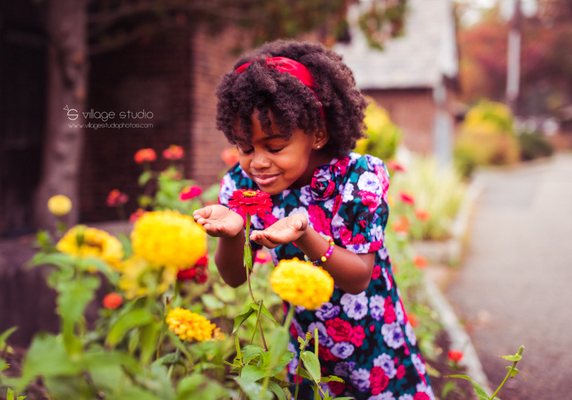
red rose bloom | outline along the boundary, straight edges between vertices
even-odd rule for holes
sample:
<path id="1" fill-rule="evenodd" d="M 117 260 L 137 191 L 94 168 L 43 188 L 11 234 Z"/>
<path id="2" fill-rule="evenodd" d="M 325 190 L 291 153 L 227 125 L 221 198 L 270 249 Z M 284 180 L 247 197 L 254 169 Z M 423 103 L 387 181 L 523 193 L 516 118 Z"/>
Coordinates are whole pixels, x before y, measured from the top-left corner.
<path id="1" fill-rule="evenodd" d="M 359 325 L 354 327 L 350 334 L 350 342 L 356 346 L 358 347 L 362 346 L 365 335 L 364 328 Z"/>
<path id="2" fill-rule="evenodd" d="M 244 217 L 247 215 L 257 215 L 262 216 L 271 210 L 272 204 L 269 193 L 255 190 L 237 190 L 233 192 L 228 204 L 231 209 Z"/>
<path id="3" fill-rule="evenodd" d="M 333 318 L 335 319 L 327 320 L 325 323 L 328 335 L 336 342 L 345 342 L 349 341 L 353 330 L 351 324 L 348 322 L 339 318 Z"/>
<path id="4" fill-rule="evenodd" d="M 345 388 L 345 384 L 341 382 L 331 381 L 333 382 L 328 382 L 328 387 L 331 392 L 336 396 L 338 396 L 342 394 L 344 392 Z"/>
<path id="5" fill-rule="evenodd" d="M 177 145 L 171 145 L 166 149 L 164 150 L 162 154 L 165 159 L 170 160 L 179 160 L 183 158 L 184 156 L 184 151 L 182 147 Z"/>
<path id="6" fill-rule="evenodd" d="M 372 394 L 375 395 L 380 394 L 388 385 L 389 379 L 382 368 L 376 366 L 371 369 L 370 374 L 370 386 Z"/>
<path id="7" fill-rule="evenodd" d="M 154 150 L 150 148 L 145 148 L 137 151 L 134 156 L 134 159 L 137 164 L 141 164 L 145 162 L 151 162 L 155 161 L 157 156 L 155 150 Z"/>

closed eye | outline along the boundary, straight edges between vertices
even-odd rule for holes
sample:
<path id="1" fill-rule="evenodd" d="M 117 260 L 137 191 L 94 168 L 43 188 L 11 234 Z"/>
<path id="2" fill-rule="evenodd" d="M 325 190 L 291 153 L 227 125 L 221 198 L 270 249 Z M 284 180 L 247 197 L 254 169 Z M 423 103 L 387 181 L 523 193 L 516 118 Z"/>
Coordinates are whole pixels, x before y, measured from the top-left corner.
<path id="1" fill-rule="evenodd" d="M 285 147 L 281 147 L 277 148 L 268 148 L 268 151 L 271 153 L 277 153 L 283 150 L 284 148 Z"/>

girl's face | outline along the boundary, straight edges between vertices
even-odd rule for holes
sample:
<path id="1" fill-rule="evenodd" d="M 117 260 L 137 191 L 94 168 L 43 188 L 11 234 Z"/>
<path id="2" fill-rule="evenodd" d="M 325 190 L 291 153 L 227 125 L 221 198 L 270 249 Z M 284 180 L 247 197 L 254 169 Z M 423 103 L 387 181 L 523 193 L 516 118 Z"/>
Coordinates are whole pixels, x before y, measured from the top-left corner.
<path id="1" fill-rule="evenodd" d="M 252 128 L 252 137 L 250 143 L 238 143 L 239 157 L 240 166 L 259 187 L 262 191 L 275 195 L 291 187 L 299 187 L 310 183 L 315 168 L 329 161 L 329 157 L 318 150 L 327 143 L 327 135 L 322 132 L 307 135 L 302 129 L 295 129 L 289 139 L 282 134 L 272 118 L 272 132 L 268 134 L 264 133 L 256 112 L 251 116 Z"/>

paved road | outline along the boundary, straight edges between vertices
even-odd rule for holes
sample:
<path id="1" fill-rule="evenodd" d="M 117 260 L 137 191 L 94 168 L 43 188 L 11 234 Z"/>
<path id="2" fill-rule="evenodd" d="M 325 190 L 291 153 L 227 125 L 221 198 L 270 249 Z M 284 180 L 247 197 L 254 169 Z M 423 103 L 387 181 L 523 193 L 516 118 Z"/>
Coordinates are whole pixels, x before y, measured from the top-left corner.
<path id="1" fill-rule="evenodd" d="M 551 159 L 503 171 L 486 171 L 481 174 L 485 187 L 473 217 L 469 250 L 458 279 L 449 286 L 446 294 L 460 317 L 466 324 L 491 385 L 495 387 L 504 375 L 506 362 L 497 356 L 515 352 L 520 344 L 526 345 L 523 361 L 518 365 L 522 373 L 501 392 L 502 400 L 557 400 L 572 399 L 572 289 L 572 154 L 562 154 Z"/>

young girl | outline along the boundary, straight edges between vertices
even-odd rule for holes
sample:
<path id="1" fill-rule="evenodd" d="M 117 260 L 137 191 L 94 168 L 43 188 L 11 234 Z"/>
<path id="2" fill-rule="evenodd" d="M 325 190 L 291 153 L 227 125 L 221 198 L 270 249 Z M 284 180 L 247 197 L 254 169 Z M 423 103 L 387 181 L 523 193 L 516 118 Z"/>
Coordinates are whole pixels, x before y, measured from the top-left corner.
<path id="1" fill-rule="evenodd" d="M 330 383 L 327 388 L 336 396 L 351 396 L 357 399 L 416 400 L 434 399 L 423 359 L 416 345 L 416 339 L 406 315 L 393 277 L 390 260 L 384 244 L 384 230 L 388 217 L 387 192 L 389 179 L 383 161 L 368 155 L 362 156 L 351 152 L 357 139 L 362 136 L 365 100 L 356 87 L 352 73 L 338 55 L 320 45 L 290 41 L 275 41 L 239 59 L 232 71 L 225 75 L 218 89 L 217 126 L 239 150 L 239 163 L 223 177 L 219 204 L 196 210 L 194 217 L 210 235 L 220 237 L 215 259 L 221 277 L 234 288 L 246 280 L 242 259 L 244 240 L 242 217 L 225 206 L 236 189 L 261 190 L 270 194 L 273 204 L 272 213 L 252 218 L 253 231 L 249 239 L 256 245 L 270 248 L 275 262 L 281 259 L 306 258 L 320 265 L 331 274 L 336 283 L 332 299 L 315 312 L 297 306 L 291 330 L 290 350 L 296 354 L 298 348 L 297 337 L 318 328 L 320 361 L 326 375 L 331 374 L 344 378 L 344 383 Z M 313 398 L 310 386 L 303 384 L 299 399 Z M 289 376 L 293 382 L 298 358 L 289 365 Z"/>

